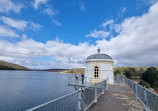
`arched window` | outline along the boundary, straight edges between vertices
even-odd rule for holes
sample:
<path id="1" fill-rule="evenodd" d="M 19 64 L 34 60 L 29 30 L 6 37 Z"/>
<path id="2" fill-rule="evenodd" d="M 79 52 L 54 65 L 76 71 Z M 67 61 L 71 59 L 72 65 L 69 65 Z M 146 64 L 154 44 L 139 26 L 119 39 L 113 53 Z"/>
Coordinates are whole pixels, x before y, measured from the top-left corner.
<path id="1" fill-rule="evenodd" d="M 99 70 L 98 66 L 95 66 L 94 71 L 94 78 L 98 78 L 99 74 Z"/>

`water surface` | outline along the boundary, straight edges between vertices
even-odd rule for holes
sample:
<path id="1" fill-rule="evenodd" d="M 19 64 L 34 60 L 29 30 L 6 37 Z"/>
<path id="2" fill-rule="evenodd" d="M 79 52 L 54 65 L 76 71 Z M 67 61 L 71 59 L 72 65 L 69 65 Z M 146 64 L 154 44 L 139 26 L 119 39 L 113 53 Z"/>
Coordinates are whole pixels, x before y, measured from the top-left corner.
<path id="1" fill-rule="evenodd" d="M 62 74 L 53 72 L 35 71 L 0 71 L 0 111 L 22 111 L 31 108 L 59 97 L 72 92 L 75 91 L 74 87 L 68 86 L 68 80 L 69 76 L 72 76 L 69 74 Z"/>

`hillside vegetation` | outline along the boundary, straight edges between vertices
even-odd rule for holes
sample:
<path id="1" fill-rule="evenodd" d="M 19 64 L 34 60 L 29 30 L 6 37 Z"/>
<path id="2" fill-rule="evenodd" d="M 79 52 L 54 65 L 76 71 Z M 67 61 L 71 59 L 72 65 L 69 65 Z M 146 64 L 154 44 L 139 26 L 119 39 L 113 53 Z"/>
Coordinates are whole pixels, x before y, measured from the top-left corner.
<path id="1" fill-rule="evenodd" d="M 158 67 L 117 67 L 119 68 L 115 68 L 115 74 L 119 73 L 120 74 L 121 74 L 126 77 L 137 82 L 139 84 L 148 88 L 152 88 L 156 91 L 158 91 Z"/>
<path id="2" fill-rule="evenodd" d="M 135 70 L 137 74 L 135 75 L 141 76 L 142 72 L 146 71 L 147 69 L 148 68 L 150 67 L 116 67 L 115 69 L 114 67 L 114 73 L 117 74 L 115 73 L 124 74 L 124 70 L 125 71 L 132 68 L 133 69 Z M 157 66 L 154 68 L 158 69 L 158 66 Z"/>
<path id="3" fill-rule="evenodd" d="M 0 60 L 0 70 L 31 70 L 27 68 L 26 67 L 22 66 L 16 64 L 10 63 L 3 61 Z"/>
<path id="4" fill-rule="evenodd" d="M 83 68 L 74 68 L 65 70 L 61 71 L 59 71 L 57 72 L 64 73 L 77 74 L 84 74 L 85 69 Z"/>

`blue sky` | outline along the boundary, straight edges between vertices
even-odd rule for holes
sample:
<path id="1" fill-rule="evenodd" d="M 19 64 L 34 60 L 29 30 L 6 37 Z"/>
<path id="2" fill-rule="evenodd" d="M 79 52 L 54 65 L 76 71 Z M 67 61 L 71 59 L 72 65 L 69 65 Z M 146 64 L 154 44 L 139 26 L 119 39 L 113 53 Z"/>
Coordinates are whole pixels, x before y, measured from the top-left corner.
<path id="1" fill-rule="evenodd" d="M 155 58 L 153 59 L 157 59 L 155 45 L 152 47 L 140 47 L 142 46 L 141 42 L 145 43 L 150 38 L 156 38 L 156 31 L 154 31 L 156 26 L 151 25 L 155 35 L 151 35 L 150 37 L 145 37 L 142 35 L 149 35 L 153 32 L 146 32 L 148 24 L 144 24 L 150 21 L 149 20 L 154 19 L 153 23 L 148 23 L 157 25 L 154 20 L 157 14 L 154 13 L 155 7 L 157 8 L 157 0 L 89 0 L 20 0 L 0 0 L 0 48 L 1 50 L 0 55 L 0 59 L 6 61 L 15 63 L 26 66 L 30 68 L 61 68 L 84 67 L 84 62 L 87 56 L 96 53 L 97 47 L 100 47 L 103 53 L 109 54 L 115 61 L 115 66 L 147 66 L 158 65 L 157 62 L 145 61 L 150 55 L 147 54 L 143 55 L 145 51 L 151 50 L 154 52 Z M 132 55 L 129 49 L 137 54 Z M 135 63 L 129 62 L 135 58 Z M 144 39 L 139 40 L 140 37 L 144 37 Z M 143 33 L 144 30 L 147 34 Z M 153 13 L 155 14 L 153 17 Z"/>

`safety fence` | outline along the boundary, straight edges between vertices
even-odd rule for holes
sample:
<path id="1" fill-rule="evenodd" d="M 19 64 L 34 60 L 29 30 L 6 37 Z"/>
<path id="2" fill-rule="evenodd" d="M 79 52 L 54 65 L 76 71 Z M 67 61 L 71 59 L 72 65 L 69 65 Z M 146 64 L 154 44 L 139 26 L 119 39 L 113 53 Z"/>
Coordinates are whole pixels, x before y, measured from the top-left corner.
<path id="1" fill-rule="evenodd" d="M 92 84 L 94 85 L 89 86 L 77 91 L 67 95 L 61 97 L 51 101 L 35 107 L 28 110 L 26 111 L 85 111 L 95 102 L 97 102 L 97 98 L 102 94 L 104 93 L 104 91 L 107 87 L 107 80 L 105 80 L 103 81 L 98 83 Z"/>
<path id="2" fill-rule="evenodd" d="M 84 77 L 78 76 L 69 76 L 69 85 L 74 85 L 83 86 L 81 85 L 86 86 L 88 86 L 93 84 L 95 80 L 96 81 L 98 80 L 101 81 L 105 81 L 103 79 L 93 78 Z M 107 81 L 108 83 L 108 79 L 107 77 Z"/>
<path id="3" fill-rule="evenodd" d="M 135 94 L 136 96 L 142 103 L 146 108 L 146 110 L 151 111 L 158 111 L 158 94 L 154 93 L 146 88 L 147 87 L 144 87 L 136 83 L 131 80 L 124 77 L 118 74 L 117 77 L 117 79 L 124 81 L 131 89 Z"/>
<path id="4" fill-rule="evenodd" d="M 87 77 L 82 78 L 81 76 L 75 76 L 77 77 L 73 76 L 69 76 L 69 85 L 82 85 L 82 84 L 86 86 L 93 85 L 91 83 L 92 79 Z"/>

